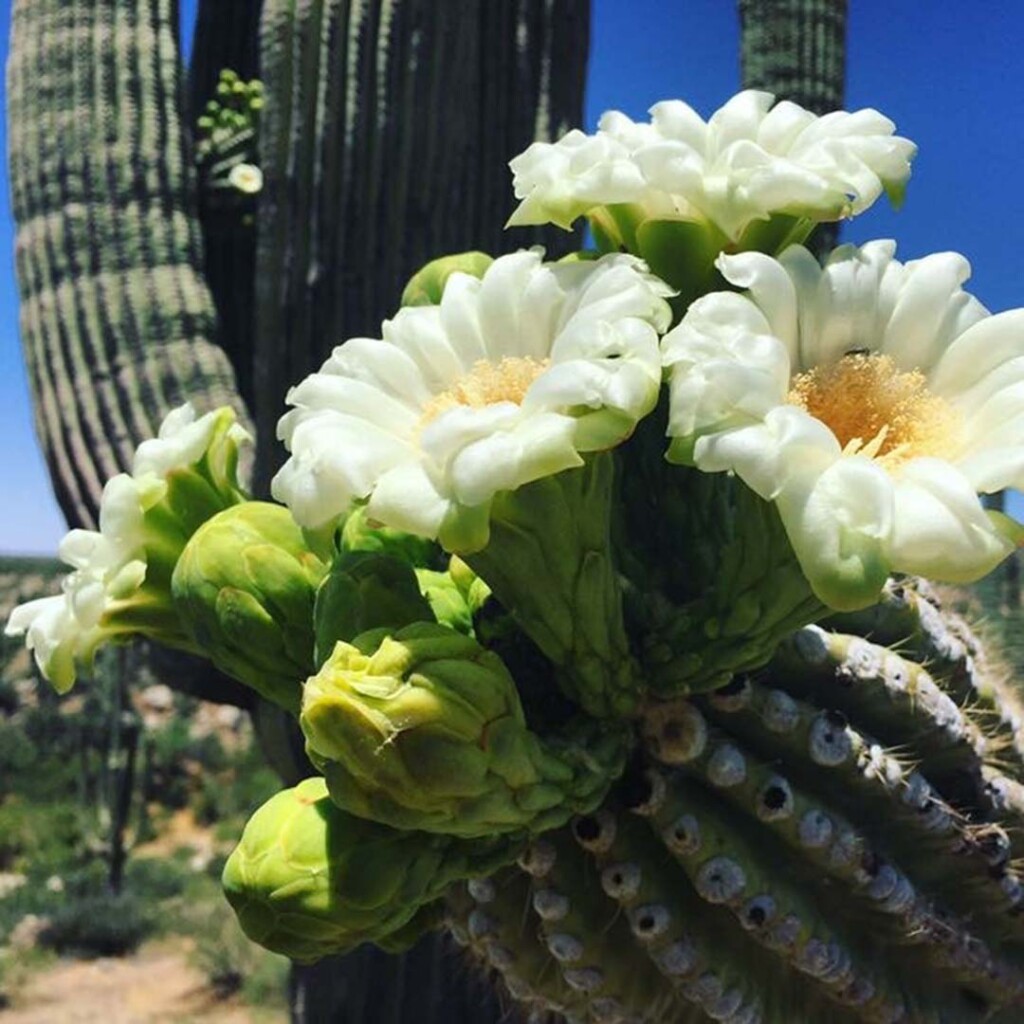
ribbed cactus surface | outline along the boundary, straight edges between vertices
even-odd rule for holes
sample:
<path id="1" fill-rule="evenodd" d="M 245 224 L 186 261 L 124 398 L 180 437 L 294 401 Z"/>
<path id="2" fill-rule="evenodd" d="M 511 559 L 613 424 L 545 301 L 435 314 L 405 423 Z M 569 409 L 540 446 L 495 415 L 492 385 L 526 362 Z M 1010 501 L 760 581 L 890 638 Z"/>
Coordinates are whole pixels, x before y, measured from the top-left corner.
<path id="1" fill-rule="evenodd" d="M 1024 999 L 1024 891 L 1014 855 L 1024 818 L 1021 706 L 973 632 L 926 587 L 892 583 L 877 608 L 796 631 L 765 668 L 706 696 L 659 705 L 643 725 L 642 751 L 601 809 L 535 841 L 514 867 L 455 888 L 448 896 L 450 928 L 473 955 L 503 976 L 510 994 L 530 1012 L 558 1011 L 571 1021 L 729 1022 L 733 1024 L 816 1022 L 928 1022 L 936 1024 L 1019 1020 Z"/>
<path id="2" fill-rule="evenodd" d="M 375 334 L 413 272 L 439 253 L 476 249 L 496 254 L 543 240 L 554 257 L 578 245 L 577 237 L 558 230 L 502 232 L 515 203 L 508 187 L 507 161 L 536 138 L 553 138 L 580 121 L 589 27 L 587 0 L 501 0 L 497 2 L 396 0 L 366 3 L 355 0 L 266 0 L 260 26 L 260 71 L 267 97 L 259 143 L 266 188 L 261 200 L 256 258 L 254 407 L 260 444 L 259 484 L 265 485 L 275 467 L 274 426 L 282 410 L 282 381 L 297 381 L 315 368 L 346 337 Z"/>
<path id="3" fill-rule="evenodd" d="M 177 4 L 169 0 L 105 0 L 77 5 L 59 0 L 19 0 L 13 6 L 12 47 L 7 72 L 10 177 L 17 230 L 16 254 L 22 338 L 35 402 L 37 427 L 61 509 L 73 525 L 94 526 L 103 482 L 125 466 L 139 440 L 152 435 L 165 414 L 187 397 L 203 408 L 236 401 L 233 370 L 214 340 L 214 308 L 201 274 L 198 232 L 192 209 L 191 177 L 178 105 L 182 72 L 177 42 Z"/>
<path id="4" fill-rule="evenodd" d="M 845 81 L 845 40 L 847 13 L 847 0 L 739 0 L 742 75 L 744 87 L 765 89 L 816 112 L 842 109 Z"/>

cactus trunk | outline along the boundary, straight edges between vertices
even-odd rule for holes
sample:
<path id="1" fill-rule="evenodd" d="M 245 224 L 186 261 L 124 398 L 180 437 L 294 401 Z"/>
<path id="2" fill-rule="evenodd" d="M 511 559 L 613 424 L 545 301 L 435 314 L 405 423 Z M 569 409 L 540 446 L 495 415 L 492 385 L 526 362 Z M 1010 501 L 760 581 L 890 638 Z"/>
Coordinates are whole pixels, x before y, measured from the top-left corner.
<path id="1" fill-rule="evenodd" d="M 555 257 L 578 245 L 578 237 L 554 229 L 545 232 L 501 231 L 513 205 L 506 162 L 534 138 L 552 138 L 581 119 L 590 7 L 586 0 L 503 0 L 489 4 L 388 0 L 372 4 L 334 0 L 266 0 L 260 25 L 260 66 L 268 100 L 260 135 L 265 188 L 260 210 L 256 256 L 254 407 L 258 433 L 258 489 L 264 489 L 277 465 L 273 430 L 282 410 L 282 381 L 297 381 L 317 368 L 333 347 L 349 336 L 374 336 L 413 272 L 438 253 L 477 249 L 497 254 L 541 241 Z"/>

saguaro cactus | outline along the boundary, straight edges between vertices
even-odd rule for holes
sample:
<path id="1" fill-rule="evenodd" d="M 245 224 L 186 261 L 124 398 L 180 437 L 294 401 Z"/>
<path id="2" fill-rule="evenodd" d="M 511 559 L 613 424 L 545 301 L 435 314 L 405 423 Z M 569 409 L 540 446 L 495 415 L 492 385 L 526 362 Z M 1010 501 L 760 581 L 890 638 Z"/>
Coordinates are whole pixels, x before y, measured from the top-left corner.
<path id="1" fill-rule="evenodd" d="M 8 72 L 10 163 L 17 226 L 22 335 L 35 404 L 36 425 L 60 505 L 71 526 L 95 527 L 103 481 L 128 465 L 132 450 L 185 398 L 204 408 L 227 403 L 258 423 L 257 482 L 264 485 L 273 466 L 272 436 L 286 381 L 308 372 L 347 334 L 376 331 L 410 274 L 434 252 L 474 248 L 502 251 L 541 239 L 538 232 L 503 237 L 500 224 L 511 209 L 505 161 L 536 137 L 552 137 L 580 120 L 589 23 L 589 0 L 502 0 L 492 3 L 391 0 L 375 3 L 201 0 L 187 90 L 183 86 L 175 0 L 15 0 Z M 227 213 L 196 193 L 192 132 L 224 69 L 265 80 L 264 129 L 254 151 L 263 165 L 265 189 L 248 207 L 236 204 Z M 460 1008 L 435 945 L 414 955 L 407 986 L 375 952 L 339 981 L 337 965 L 323 972 L 319 989 L 298 978 L 295 1013 L 299 1019 L 324 1020 L 340 1000 L 355 1009 L 373 987 L 421 992 L 439 1020 L 482 1019 L 479 992 Z M 277 764 L 288 765 L 287 742 L 271 712 L 259 712 Z M 250 703 L 232 681 L 201 685 L 205 696 Z M 573 247 L 574 237 L 558 231 L 542 233 L 554 255 Z M 177 654 L 170 674 L 198 688 Z M 397 996 L 390 1013 L 404 1019 Z"/>

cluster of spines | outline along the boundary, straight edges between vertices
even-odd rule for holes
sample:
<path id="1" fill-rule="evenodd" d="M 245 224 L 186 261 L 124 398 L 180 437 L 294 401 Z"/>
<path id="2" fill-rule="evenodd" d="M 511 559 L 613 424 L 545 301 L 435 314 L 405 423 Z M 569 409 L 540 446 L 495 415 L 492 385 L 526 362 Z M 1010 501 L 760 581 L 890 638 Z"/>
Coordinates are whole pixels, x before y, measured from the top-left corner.
<path id="1" fill-rule="evenodd" d="M 560 1008 L 578 1021 L 723 1021 L 746 1024 L 804 1020 L 953 1024 L 1014 1019 L 1024 1001 L 1024 892 L 1011 855 L 1024 788 L 1012 765 L 992 759 L 1010 740 L 993 736 L 975 707 L 988 692 L 1004 732 L 1012 729 L 1013 712 L 998 687 L 977 684 L 974 699 L 965 702 L 954 681 L 980 670 L 964 626 L 927 601 L 930 636 L 956 630 L 959 644 L 945 644 L 946 662 L 917 663 L 902 631 L 914 620 L 901 593 L 896 624 L 880 610 L 874 640 L 810 627 L 795 634 L 757 677 L 737 676 L 729 685 L 703 697 L 651 705 L 641 725 L 641 747 L 646 751 L 601 810 L 536 841 L 525 857 L 507 924 L 494 904 L 485 920 L 502 934 L 499 962 L 515 989 L 526 991 L 512 965 L 526 934 L 533 964 L 531 1006 Z M 877 642 L 887 637 L 901 654 Z M 474 882 L 477 897 L 491 891 Z"/>

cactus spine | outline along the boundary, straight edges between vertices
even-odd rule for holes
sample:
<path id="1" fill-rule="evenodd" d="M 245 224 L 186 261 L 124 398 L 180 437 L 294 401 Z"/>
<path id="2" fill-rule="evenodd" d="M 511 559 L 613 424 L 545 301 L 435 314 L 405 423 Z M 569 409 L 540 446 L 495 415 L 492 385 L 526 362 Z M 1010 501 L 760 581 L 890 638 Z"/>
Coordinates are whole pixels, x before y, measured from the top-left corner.
<path id="1" fill-rule="evenodd" d="M 449 894 L 449 922 L 455 936 L 504 977 L 510 992 L 527 1006 L 562 1010 L 569 1020 L 762 1022 L 829 1021 L 958 1023 L 1017 1020 L 1024 994 L 1020 883 L 1012 852 L 1021 830 L 1020 769 L 999 739 L 1011 697 L 997 677 L 979 668 L 972 695 L 964 696 L 953 675 L 929 672 L 905 650 L 924 616 L 933 639 L 966 626 L 926 590 L 904 588 L 914 595 L 914 614 L 890 595 L 865 618 L 903 654 L 856 635 L 811 626 L 794 634 L 763 673 L 738 677 L 705 697 L 656 705 L 644 724 L 643 752 L 600 810 L 536 840 L 519 862 L 529 892 L 511 870 Z M 1001 801 L 984 782 L 998 776 Z M 652 965 L 670 986 L 647 978 Z"/>

